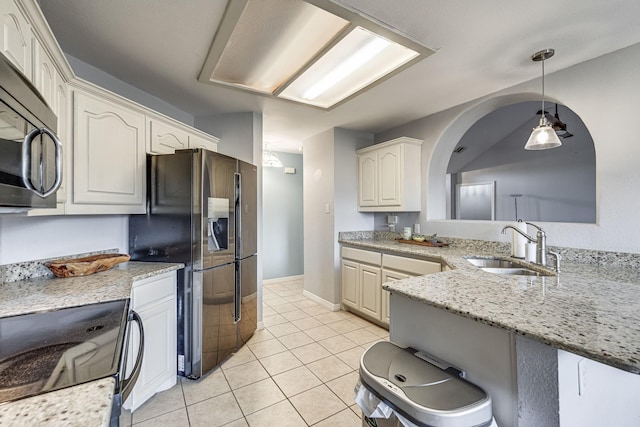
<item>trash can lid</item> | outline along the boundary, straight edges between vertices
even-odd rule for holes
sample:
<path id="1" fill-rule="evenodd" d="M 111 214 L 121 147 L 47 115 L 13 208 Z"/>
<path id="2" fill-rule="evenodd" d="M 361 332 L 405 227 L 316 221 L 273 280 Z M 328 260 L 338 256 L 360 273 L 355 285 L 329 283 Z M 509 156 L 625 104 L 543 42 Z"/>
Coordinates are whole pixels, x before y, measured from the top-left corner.
<path id="1" fill-rule="evenodd" d="M 413 421 L 428 426 L 479 426 L 488 425 L 492 422 L 491 400 L 489 395 L 479 387 L 416 356 L 417 350 L 410 348 L 404 349 L 390 342 L 377 342 L 363 354 L 360 364 L 360 377 L 363 384 L 391 406 Z"/>

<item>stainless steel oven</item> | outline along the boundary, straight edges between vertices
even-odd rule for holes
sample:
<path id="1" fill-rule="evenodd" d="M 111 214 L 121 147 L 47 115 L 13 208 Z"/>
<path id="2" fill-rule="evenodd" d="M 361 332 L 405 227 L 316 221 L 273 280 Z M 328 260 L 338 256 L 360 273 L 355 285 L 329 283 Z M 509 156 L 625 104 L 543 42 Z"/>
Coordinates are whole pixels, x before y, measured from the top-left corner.
<path id="1" fill-rule="evenodd" d="M 111 426 L 118 426 L 121 406 L 133 388 L 141 368 L 142 356 L 144 349 L 144 336 L 141 319 L 133 310 L 129 310 L 129 301 L 125 299 L 43 312 L 0 318 L 0 402 L 12 401 L 107 377 L 113 377 L 116 383 L 111 417 Z M 140 331 L 140 343 L 133 368 L 126 366 L 130 326 L 135 322 Z"/>
<path id="2" fill-rule="evenodd" d="M 54 208 L 56 204 L 56 192 L 62 181 L 62 146 L 56 135 L 57 119 L 52 109 L 40 95 L 33 85 L 0 53 L 0 211 L 9 212 L 34 208 Z"/>

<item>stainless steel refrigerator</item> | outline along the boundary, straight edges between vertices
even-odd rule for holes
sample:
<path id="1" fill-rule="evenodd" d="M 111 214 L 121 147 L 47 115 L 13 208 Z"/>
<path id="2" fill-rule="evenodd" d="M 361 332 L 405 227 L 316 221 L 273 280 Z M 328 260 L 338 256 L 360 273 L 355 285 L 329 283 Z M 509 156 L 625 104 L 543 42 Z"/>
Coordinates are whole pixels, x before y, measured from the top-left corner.
<path id="1" fill-rule="evenodd" d="M 131 215 L 129 223 L 130 254 L 134 260 L 170 262 L 183 262 L 186 266 L 178 280 L 178 374 L 196 379 L 215 367 L 244 344 L 253 335 L 257 325 L 257 166 L 227 156 L 201 149 L 177 151 L 173 154 L 148 156 L 148 206 L 146 215 Z"/>

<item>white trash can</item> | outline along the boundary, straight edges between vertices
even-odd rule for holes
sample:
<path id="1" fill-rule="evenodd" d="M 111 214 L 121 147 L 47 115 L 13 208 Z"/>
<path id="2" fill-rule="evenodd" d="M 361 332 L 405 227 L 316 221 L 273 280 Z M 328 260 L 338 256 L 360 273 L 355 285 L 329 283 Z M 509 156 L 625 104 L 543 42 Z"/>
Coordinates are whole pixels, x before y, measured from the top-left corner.
<path id="1" fill-rule="evenodd" d="M 362 427 L 484 427 L 495 426 L 492 415 L 491 398 L 484 390 L 457 375 L 454 370 L 444 370 L 419 357 L 422 353 L 410 348 L 404 349 L 389 342 L 378 342 L 369 348 L 363 355 L 360 362 L 360 380 L 356 387 L 356 401 L 364 413 Z"/>

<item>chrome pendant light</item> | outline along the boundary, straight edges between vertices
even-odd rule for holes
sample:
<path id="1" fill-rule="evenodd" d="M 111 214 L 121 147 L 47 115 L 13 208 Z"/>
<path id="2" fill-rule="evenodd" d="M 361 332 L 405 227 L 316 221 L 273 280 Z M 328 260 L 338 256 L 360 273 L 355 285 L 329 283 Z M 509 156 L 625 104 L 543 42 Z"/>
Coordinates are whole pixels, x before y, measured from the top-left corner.
<path id="1" fill-rule="evenodd" d="M 268 150 L 268 144 L 264 144 L 263 148 L 263 167 L 267 167 L 282 168 L 283 165 L 276 153 Z"/>
<path id="2" fill-rule="evenodd" d="M 544 102 L 544 61 L 552 57 L 555 53 L 554 49 L 545 49 L 532 55 L 531 60 L 538 62 L 542 62 L 542 112 L 539 124 L 533 131 L 528 140 L 524 148 L 527 150 L 542 150 L 555 148 L 562 145 L 556 133 L 546 118 L 544 113 L 545 109 Z"/>

